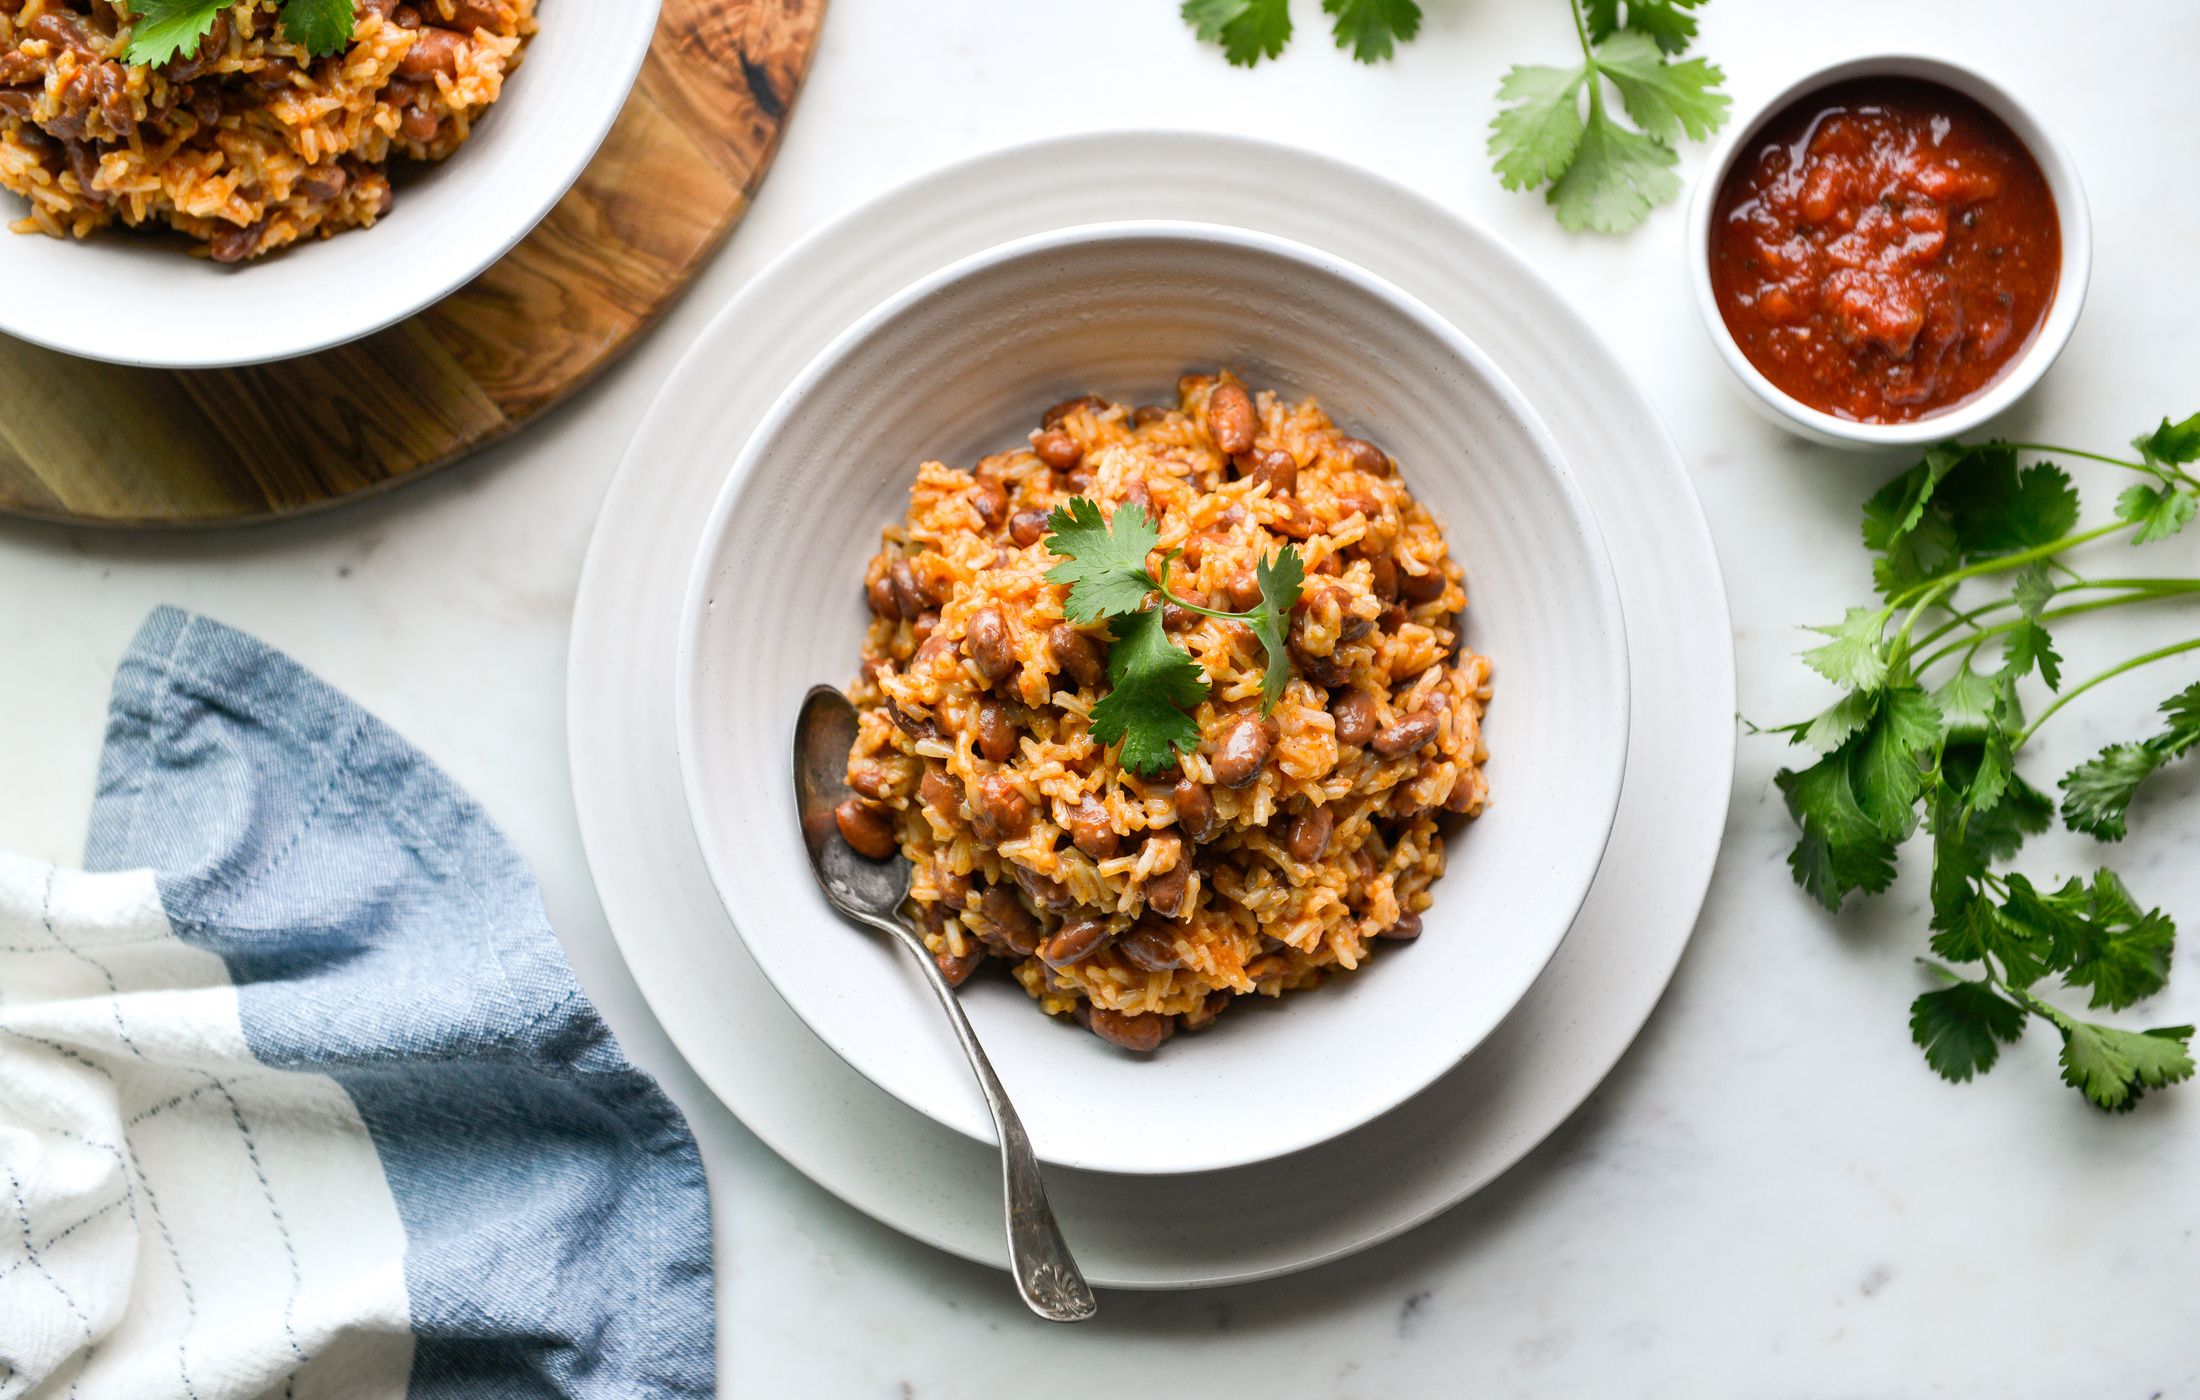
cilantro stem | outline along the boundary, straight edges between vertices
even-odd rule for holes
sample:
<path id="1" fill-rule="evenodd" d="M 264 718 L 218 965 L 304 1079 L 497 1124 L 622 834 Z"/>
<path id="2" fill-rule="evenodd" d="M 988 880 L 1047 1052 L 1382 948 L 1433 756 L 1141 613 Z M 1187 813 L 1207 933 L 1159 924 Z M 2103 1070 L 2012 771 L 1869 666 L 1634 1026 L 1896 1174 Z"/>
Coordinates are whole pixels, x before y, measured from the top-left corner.
<path id="1" fill-rule="evenodd" d="M 2003 445 L 2013 450 L 2038 454 L 2076 457 L 2139 472 L 2151 476 L 2159 476 L 2164 469 L 2189 484 L 2200 485 L 2194 478 L 2182 470 L 2173 466 L 2158 469 L 2141 462 L 2078 449 L 2036 443 L 2012 442 Z"/>
<path id="2" fill-rule="evenodd" d="M 2020 568 L 2104 537 L 2136 528 L 2134 522 L 2118 521 L 2113 523 L 2066 536 L 2061 539 L 2020 552 L 1988 559 L 1914 586 L 1891 600 L 1892 606 L 1901 606 L 1923 594 L 1938 592 L 1943 594 L 1965 580 Z"/>
<path id="3" fill-rule="evenodd" d="M 2056 588 L 2055 595 L 2081 590 L 2110 589 L 2127 590 L 2121 596 L 2051 609 L 2041 613 L 2042 622 L 2146 602 L 2200 594 L 2200 579 L 2128 579 L 2124 580 L 2086 580 Z M 1974 651 L 1987 639 L 2013 631 L 2022 624 L 2020 620 L 1978 629 L 1973 635 L 1962 637 L 1935 650 L 1911 666 L 1912 673 L 1919 676 L 1955 652 L 1968 647 Z M 1994 601 L 1961 615 L 1915 643 L 1918 650 L 1930 645 L 1955 627 L 1988 613 L 2016 605 L 2013 598 Z"/>
<path id="4" fill-rule="evenodd" d="M 2200 649 L 2200 638 L 2195 638 L 2145 653 L 2103 671 L 2061 694 L 2038 715 L 2026 729 L 2021 732 L 2012 744 L 2012 751 L 2020 750 L 2045 721 L 2070 702 L 2091 689 L 2122 674 L 2176 655 Z"/>
<path id="5" fill-rule="evenodd" d="M 1167 585 L 1166 580 L 1171 565 L 1182 550 L 1171 550 L 1164 558 L 1159 577 L 1152 580 L 1155 588 L 1165 601 L 1187 611 L 1221 620 L 1242 621 L 1251 621 L 1260 617 L 1260 608 L 1239 612 L 1218 610 L 1189 602 L 1174 594 Z"/>

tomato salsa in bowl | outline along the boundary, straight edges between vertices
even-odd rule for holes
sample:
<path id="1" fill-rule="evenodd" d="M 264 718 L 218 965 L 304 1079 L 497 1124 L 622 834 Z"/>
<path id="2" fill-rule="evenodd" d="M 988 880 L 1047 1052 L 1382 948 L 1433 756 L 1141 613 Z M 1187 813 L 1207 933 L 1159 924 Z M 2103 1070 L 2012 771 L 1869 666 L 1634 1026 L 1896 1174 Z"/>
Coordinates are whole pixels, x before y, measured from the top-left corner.
<path id="1" fill-rule="evenodd" d="M 2082 299 L 2091 254 L 2082 189 L 2067 154 L 2019 104 L 1978 75 L 1935 59 L 1887 57 L 1838 64 L 1788 87 L 1722 147 L 1696 197 L 1690 242 L 1699 301 L 1715 345 L 1774 418 L 1819 440 L 1859 446 L 1912 444 L 1956 435 L 2001 411 L 2035 383 L 2066 342 Z"/>

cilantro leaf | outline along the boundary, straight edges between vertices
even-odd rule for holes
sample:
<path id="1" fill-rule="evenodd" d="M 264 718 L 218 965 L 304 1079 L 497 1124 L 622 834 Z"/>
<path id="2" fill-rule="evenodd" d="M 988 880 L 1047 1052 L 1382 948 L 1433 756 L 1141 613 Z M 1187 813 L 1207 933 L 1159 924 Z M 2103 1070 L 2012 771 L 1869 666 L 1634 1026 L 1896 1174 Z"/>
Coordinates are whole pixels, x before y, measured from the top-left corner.
<path id="1" fill-rule="evenodd" d="M 1887 839 L 1878 823 L 1859 805 L 1851 777 L 1850 750 L 1844 749 L 1801 771 L 1783 770 L 1775 777 L 1790 812 L 1803 834 L 1788 859 L 1798 883 L 1829 909 L 1838 909 L 1845 894 L 1860 889 L 1874 894 L 1887 888 L 1894 878 L 1895 843 Z"/>
<path id="2" fill-rule="evenodd" d="M 129 0 L 130 37 L 123 54 L 126 63 L 156 66 L 168 63 L 180 54 L 195 54 L 217 18 L 235 0 Z"/>
<path id="3" fill-rule="evenodd" d="M 2127 810 L 2141 784 L 2161 767 L 2200 745 L 2200 683 L 2196 683 L 2164 702 L 2160 709 L 2170 720 L 2164 731 L 2143 742 L 2111 745 L 2071 770 L 2061 781 L 2063 818 L 2067 827 L 2106 841 L 2120 841 L 2126 834 Z"/>
<path id="4" fill-rule="evenodd" d="M 1989 731 L 1998 728 L 1996 716 L 2002 692 L 1992 680 L 1980 675 L 1966 662 L 1933 692 L 1933 699 L 1943 718 L 1944 729 L 1949 738 L 1959 740 L 1983 740 Z"/>
<path id="5" fill-rule="evenodd" d="M 2060 1059 L 2065 1083 L 2079 1089 L 2095 1104 L 2114 1113 L 2131 1110 L 2147 1088 L 2158 1088 L 2190 1078 L 2195 1070 L 2189 1044 L 2195 1027 L 2184 1025 L 2134 1032 L 2077 1020 L 2057 1011 L 2051 1018 L 2064 1038 Z"/>
<path id="6" fill-rule="evenodd" d="M 2139 786 L 2160 767 L 2162 759 L 2144 744 L 2126 743 L 2106 746 L 2095 757 L 2074 767 L 2060 782 L 2064 797 L 2061 809 L 2066 826 L 2105 841 L 2121 841 L 2127 833 L 2126 814 Z"/>
<path id="7" fill-rule="evenodd" d="M 1085 623 L 1136 611 L 1159 586 L 1148 571 L 1145 562 L 1159 541 L 1159 520 L 1142 507 L 1119 508 L 1112 520 L 1103 517 L 1096 501 L 1079 496 L 1050 513 L 1045 548 L 1065 560 L 1045 575 L 1049 582 L 1071 585 L 1063 615 L 1073 622 Z"/>
<path id="8" fill-rule="evenodd" d="M 1963 1082 L 1990 1069 L 1999 1057 L 1999 1042 L 2015 1042 L 2022 1034 L 2026 1011 L 2003 998 L 1981 981 L 1956 981 L 1954 985 L 1919 995 L 1912 1003 L 1910 1020 L 1911 1036 L 1935 1071 L 1950 1082 Z"/>
<path id="9" fill-rule="evenodd" d="M 1807 745 L 1821 754 L 1828 754 L 1842 747 L 1850 737 L 1872 721 L 1877 708 L 1877 699 L 1866 691 L 1850 691 L 1806 725 L 1789 727 L 1794 742 Z"/>
<path id="10" fill-rule="evenodd" d="M 2200 412 L 2174 424 L 2165 417 L 2153 432 L 2134 439 L 2133 444 L 2148 464 L 2156 466 L 2174 466 L 2200 461 Z"/>
<path id="11" fill-rule="evenodd" d="M 2013 588 L 2013 598 L 2019 604 L 2020 615 L 2004 638 L 2004 663 L 1996 680 L 2011 685 L 2036 669 L 2050 689 L 2059 689 L 2061 658 L 2054 648 L 2050 634 L 2040 621 L 2045 606 L 2054 594 L 2044 565 L 2034 565 L 2020 576 Z"/>
<path id="12" fill-rule="evenodd" d="M 1673 198 L 1682 186 L 1672 168 L 1679 160 L 1672 146 L 1615 124 L 1593 105 L 1574 157 L 1546 195 L 1562 226 L 1572 231 L 1622 233 L 1641 223 L 1653 206 Z"/>
<path id="13" fill-rule="evenodd" d="M 1716 90 L 1723 76 L 1720 70 L 1701 59 L 1669 63 L 1654 40 L 1639 33 L 1622 32 L 1597 48 L 1596 65 L 1619 91 L 1626 112 L 1649 138 L 1669 144 L 1684 133 L 1690 138 L 1702 140 L 1723 124 L 1729 104 L 1728 96 Z"/>
<path id="14" fill-rule="evenodd" d="M 281 15 L 283 31 L 286 37 L 317 57 L 340 52 L 352 37 L 354 23 L 352 0 L 285 0 Z"/>
<path id="15" fill-rule="evenodd" d="M 1629 0 L 1626 6 L 1625 28 L 1649 37 L 1668 55 L 1684 52 L 1697 34 L 1696 18 L 1688 11 L 1701 5 L 1704 0 Z M 1587 0 L 1582 9 L 1593 40 L 1605 40 L 1621 27 L 1620 10 L 1621 0 Z"/>
<path id="16" fill-rule="evenodd" d="M 1940 484 L 1936 502 L 1946 513 L 1963 555 L 1975 558 L 2011 553 L 2046 545 L 2067 536 L 2077 524 L 2080 500 L 2068 474 L 2050 463 L 2037 463 L 2019 472 L 2016 450 L 1998 441 L 1968 450 Z"/>
<path id="17" fill-rule="evenodd" d="M 1299 599 L 1304 578 L 1303 564 L 1296 547 L 1285 547 L 1275 561 L 1261 560 L 1256 567 L 1256 577 L 1262 599 L 1249 623 L 1263 646 L 1266 658 L 1263 680 L 1263 715 L 1271 711 L 1284 692 L 1291 671 L 1285 639 L 1291 611 Z"/>
<path id="18" fill-rule="evenodd" d="M 1881 635 L 1892 613 L 1891 609 L 1850 608 L 1840 624 L 1809 628 L 1834 640 L 1802 653 L 1805 663 L 1834 683 L 1873 692 L 1884 686 L 1889 667 Z"/>
<path id="19" fill-rule="evenodd" d="M 1502 187 L 1513 190 L 1536 188 L 1560 177 L 1574 158 L 1584 131 L 1577 94 L 1590 75 L 1586 66 L 1567 69 L 1537 65 L 1515 65 L 1502 77 L 1497 98 L 1506 105 L 1494 117 L 1488 147 Z"/>
<path id="20" fill-rule="evenodd" d="M 1941 718 L 1929 697 L 1917 686 L 1892 688 L 1882 693 L 1874 718 L 1853 743 L 1855 758 L 1851 778 L 1860 807 L 1891 840 L 1906 839 L 1916 827 L 1916 801 L 1925 788 L 1926 761 L 1941 737 Z"/>
<path id="21" fill-rule="evenodd" d="M 1206 677 L 1190 654 L 1167 637 L 1159 608 L 1147 608 L 1111 621 L 1114 642 L 1106 662 L 1111 691 L 1095 705 L 1090 715 L 1092 732 L 1104 744 L 1122 743 L 1120 762 L 1131 771 L 1149 775 L 1163 771 L 1175 762 L 1176 753 L 1195 750 L 1200 740 L 1198 725 L 1183 709 L 1200 703 L 1209 693 Z"/>
<path id="22" fill-rule="evenodd" d="M 2093 1008 L 2121 1009 L 2158 991 L 2165 984 L 2176 933 L 2174 925 L 2159 909 L 2142 912 L 2114 872 L 2099 870 L 2089 888 L 2072 882 L 2061 893 L 2076 918 L 2066 924 L 2056 950 L 2058 961 L 2067 964 L 2063 979 L 2072 986 L 2090 988 Z M 2073 891 L 2083 892 L 2082 905 L 2071 898 Z"/>
<path id="23" fill-rule="evenodd" d="M 1227 60 L 1235 66 L 1252 66 L 1264 58 L 1278 58 L 1291 37 L 1292 25 L 1287 0 L 1183 0 L 1179 13 L 1200 40 L 1222 44 Z"/>
<path id="24" fill-rule="evenodd" d="M 2166 485 L 2159 488 L 2132 486 L 2119 497 L 2117 508 L 2118 518 L 2140 525 L 2132 540 L 2133 545 L 2151 543 L 2174 536 L 2192 521 L 2200 504 L 2192 494 Z"/>
<path id="25" fill-rule="evenodd" d="M 1394 42 L 1410 41 L 1417 34 L 1423 14 L 1416 0 L 1323 0 L 1322 10 L 1333 17 L 1333 31 L 1337 48 L 1350 48 L 1355 59 L 1366 64 L 1393 57 Z"/>

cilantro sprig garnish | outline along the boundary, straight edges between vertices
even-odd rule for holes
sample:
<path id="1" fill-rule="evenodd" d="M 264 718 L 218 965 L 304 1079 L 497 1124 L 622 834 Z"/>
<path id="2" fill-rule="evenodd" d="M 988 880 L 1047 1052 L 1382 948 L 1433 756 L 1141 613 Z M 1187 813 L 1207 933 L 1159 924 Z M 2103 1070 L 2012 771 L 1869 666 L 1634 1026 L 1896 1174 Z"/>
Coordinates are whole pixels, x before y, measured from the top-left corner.
<path id="1" fill-rule="evenodd" d="M 1207 696 L 1209 683 L 1191 654 L 1167 636 L 1154 596 L 1194 613 L 1248 623 L 1264 647 L 1263 714 L 1273 709 L 1290 676 L 1285 633 L 1304 580 L 1303 562 L 1296 548 L 1287 545 L 1274 560 L 1262 560 L 1255 570 L 1262 601 L 1252 610 L 1231 613 L 1188 602 L 1166 588 L 1167 573 L 1179 550 L 1166 554 L 1158 578 L 1146 565 L 1159 542 L 1159 519 L 1143 506 L 1118 509 L 1111 521 L 1090 498 L 1075 497 L 1049 514 L 1046 549 L 1064 560 L 1048 572 L 1048 581 L 1069 586 L 1063 616 L 1077 624 L 1108 620 L 1112 641 L 1106 665 L 1111 692 L 1096 704 L 1091 715 L 1093 733 L 1105 744 L 1122 743 L 1121 762 L 1135 773 L 1154 774 L 1174 764 L 1177 753 L 1196 749 L 1200 732 L 1187 711 Z"/>
<path id="2" fill-rule="evenodd" d="M 1574 66 L 1514 65 L 1501 80 L 1488 149 L 1500 181 L 1508 190 L 1544 189 L 1560 223 L 1569 230 L 1617 233 L 1631 228 L 1679 191 L 1676 144 L 1682 137 L 1703 140 L 1725 122 L 1728 104 L 1721 70 L 1701 59 L 1679 60 L 1697 34 L 1695 11 L 1705 0 L 1566 0 L 1582 57 Z M 1293 34 L 1288 0 L 1184 0 L 1180 12 L 1199 38 L 1221 44 L 1230 63 L 1247 67 L 1280 55 Z M 1423 14 L 1415 0 L 1323 0 L 1338 47 L 1369 63 L 1392 58 L 1396 45 L 1417 35 Z"/>
<path id="3" fill-rule="evenodd" d="M 1503 186 L 1517 191 L 1543 187 L 1561 225 L 1573 231 L 1624 232 L 1642 222 L 1652 208 L 1679 193 L 1677 139 L 1705 139 L 1725 121 L 1729 100 L 1719 89 L 1723 71 L 1701 59 L 1674 60 L 1693 35 L 1694 23 L 1681 4 L 1630 4 L 1625 28 L 1617 22 L 1617 0 L 1571 1 L 1582 62 L 1572 67 L 1515 64 L 1502 78 L 1497 96 L 1505 105 L 1492 121 L 1488 149 Z M 1612 93 L 1635 129 L 1622 124 L 1611 108 Z"/>
<path id="4" fill-rule="evenodd" d="M 2200 577 L 2090 577 L 2064 559 L 2081 546 L 2120 535 L 2136 546 L 2177 535 L 2200 511 L 2200 414 L 2135 439 L 2136 459 L 2024 443 L 1942 444 L 1874 495 L 1863 509 L 1863 534 L 1879 599 L 1824 627 L 1803 660 L 1842 690 L 1823 713 L 1780 730 L 1819 755 L 1814 765 L 1777 775 L 1800 838 L 1789 859 L 1796 882 L 1832 910 L 1853 892 L 1882 893 L 1894 880 L 1898 847 L 1920 834 L 1930 841 L 1930 966 L 1943 983 L 1911 1003 L 1910 1031 L 1932 1068 L 1954 1082 L 1985 1072 L 2036 1017 L 2060 1036 L 2063 1080 L 2103 1109 L 2127 1110 L 2147 1091 L 2192 1077 L 2191 1025 L 2134 1031 L 2081 1019 L 2040 994 L 2051 977 L 2085 998 L 2089 1010 L 2122 1011 L 2164 986 L 2177 930 L 2165 912 L 2144 907 L 2112 869 L 2053 885 L 2001 867 L 2054 822 L 2056 802 L 2019 772 L 2019 759 L 2044 724 L 2075 698 L 2129 671 L 2200 649 L 2200 636 L 2167 641 L 2067 686 L 2054 631 L 2083 614 L 2195 598 Z M 2107 842 L 2124 838 L 2134 795 L 2161 768 L 2200 746 L 2200 683 L 2163 703 L 2164 727 L 2149 737 L 2108 746 L 2060 780 L 2065 827 Z M 2045 453 L 2114 465 L 2147 478 L 2118 498 L 2115 521 L 2082 528 L 2078 489 L 2062 467 L 2022 457 Z M 2028 719 L 2024 692 L 2035 687 L 2053 697 Z"/>
<path id="5" fill-rule="evenodd" d="M 124 57 L 127 63 L 159 66 L 182 54 L 194 54 L 222 12 L 234 6 L 238 0 L 127 0 L 132 26 Z M 280 15 L 284 36 L 318 58 L 343 50 L 353 34 L 353 0 L 284 0 Z"/>

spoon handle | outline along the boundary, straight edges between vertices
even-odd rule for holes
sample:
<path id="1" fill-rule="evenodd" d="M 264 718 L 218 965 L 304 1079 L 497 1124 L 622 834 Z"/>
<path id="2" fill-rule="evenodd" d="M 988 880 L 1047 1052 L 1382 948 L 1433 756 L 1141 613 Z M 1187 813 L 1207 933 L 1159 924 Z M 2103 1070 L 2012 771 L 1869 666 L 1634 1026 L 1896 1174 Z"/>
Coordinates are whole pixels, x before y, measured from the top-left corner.
<path id="1" fill-rule="evenodd" d="M 890 931 L 912 952 L 948 1016 L 981 1087 L 995 1123 L 1001 1151 L 1010 1261 L 1019 1292 L 1032 1311 L 1053 1322 L 1073 1322 L 1088 1319 L 1097 1311 L 1097 1301 L 1068 1249 L 1047 1199 L 1038 1165 L 1025 1129 L 982 1048 L 952 987 L 916 933 L 895 921 Z"/>

